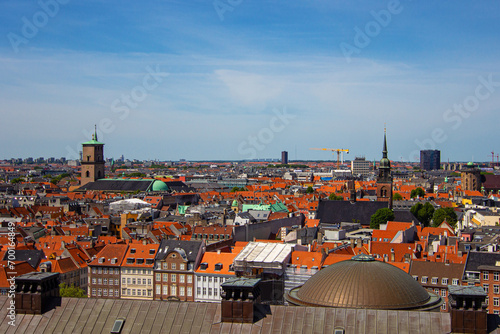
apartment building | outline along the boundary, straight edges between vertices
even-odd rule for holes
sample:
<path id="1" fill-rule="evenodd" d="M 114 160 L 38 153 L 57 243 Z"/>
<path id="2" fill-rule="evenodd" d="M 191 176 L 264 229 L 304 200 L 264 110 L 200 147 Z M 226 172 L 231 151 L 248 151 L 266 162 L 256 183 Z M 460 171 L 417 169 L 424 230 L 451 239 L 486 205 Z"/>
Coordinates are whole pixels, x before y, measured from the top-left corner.
<path id="1" fill-rule="evenodd" d="M 88 296 L 92 297 L 112 299 L 117 299 L 121 297 L 121 284 L 120 286 L 121 278 L 120 267 L 129 246 L 125 244 L 108 244 L 99 252 L 89 265 L 89 273 Z"/>
<path id="2" fill-rule="evenodd" d="M 153 282 L 154 278 L 153 272 L 154 266 L 154 259 L 158 250 L 159 244 L 149 244 L 145 245 L 141 244 L 130 244 L 121 265 L 121 298 L 126 299 L 142 299 L 153 300 L 153 292 L 154 286 Z"/>
<path id="3" fill-rule="evenodd" d="M 194 296 L 195 282 L 194 275 L 205 251 L 205 245 L 204 241 L 188 241 L 163 239 L 160 244 L 158 251 L 155 257 L 154 276 L 154 300 L 194 301 Z"/>

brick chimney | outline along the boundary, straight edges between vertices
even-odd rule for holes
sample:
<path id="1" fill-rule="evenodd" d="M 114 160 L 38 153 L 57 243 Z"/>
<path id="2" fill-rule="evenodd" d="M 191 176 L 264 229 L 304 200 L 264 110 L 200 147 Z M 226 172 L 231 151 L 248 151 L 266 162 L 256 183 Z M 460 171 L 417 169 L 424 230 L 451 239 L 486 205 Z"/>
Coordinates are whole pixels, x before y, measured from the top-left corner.
<path id="1" fill-rule="evenodd" d="M 59 288 L 59 273 L 41 272 L 31 272 L 33 273 L 24 274 L 15 278 L 16 288 L 15 303 L 16 313 L 21 314 L 42 314 L 57 305 L 60 305 Z"/>
<path id="2" fill-rule="evenodd" d="M 488 332 L 487 327 L 487 316 L 485 299 L 487 295 L 484 291 L 482 287 L 472 286 L 456 286 L 448 285 L 449 295 L 449 302 L 451 317 L 451 332 L 456 333 L 472 333 L 485 334 Z"/>
<path id="3" fill-rule="evenodd" d="M 256 315 L 256 308 L 260 303 L 261 300 L 259 287 L 260 279 L 236 278 L 224 282 L 221 286 L 223 289 L 221 304 L 221 318 L 222 322 L 247 323 L 253 323 Z"/>

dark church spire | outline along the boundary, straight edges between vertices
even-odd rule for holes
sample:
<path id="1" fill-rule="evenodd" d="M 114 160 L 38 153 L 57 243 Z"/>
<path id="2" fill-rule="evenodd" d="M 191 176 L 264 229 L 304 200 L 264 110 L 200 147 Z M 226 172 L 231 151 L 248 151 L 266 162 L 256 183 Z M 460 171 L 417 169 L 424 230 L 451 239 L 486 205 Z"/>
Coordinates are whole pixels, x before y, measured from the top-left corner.
<path id="1" fill-rule="evenodd" d="M 387 152 L 388 154 L 387 150 L 386 135 L 386 129 L 384 126 L 384 138 L 383 149 L 382 154 L 383 152 L 383 158 L 386 158 L 387 160 Z"/>

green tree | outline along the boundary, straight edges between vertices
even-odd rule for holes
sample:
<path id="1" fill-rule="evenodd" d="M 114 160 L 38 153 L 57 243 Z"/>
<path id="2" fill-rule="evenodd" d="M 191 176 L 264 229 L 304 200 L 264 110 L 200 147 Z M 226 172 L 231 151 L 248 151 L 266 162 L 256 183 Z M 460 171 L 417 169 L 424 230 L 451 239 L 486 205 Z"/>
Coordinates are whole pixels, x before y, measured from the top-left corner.
<path id="1" fill-rule="evenodd" d="M 398 201 L 402 200 L 403 199 L 402 195 L 398 193 L 394 193 L 393 198 L 393 200 Z"/>
<path id="2" fill-rule="evenodd" d="M 87 297 L 85 291 L 79 287 L 75 287 L 73 283 L 70 287 L 66 283 L 62 283 L 59 285 L 60 289 L 60 296 L 63 297 L 85 298 Z"/>
<path id="3" fill-rule="evenodd" d="M 452 227 L 455 227 L 457 222 L 457 216 L 453 208 L 446 207 L 448 208 L 440 208 L 435 211 L 433 217 L 433 226 L 435 227 L 439 226 L 445 219 Z"/>
<path id="4" fill-rule="evenodd" d="M 314 193 L 314 190 L 312 186 L 310 186 L 306 189 L 306 193 L 309 194 Z"/>
<path id="5" fill-rule="evenodd" d="M 425 196 L 425 192 L 422 188 L 418 187 L 418 188 L 412 190 L 411 193 L 411 198 L 414 198 L 418 196 L 420 197 L 424 197 Z"/>
<path id="6" fill-rule="evenodd" d="M 370 228 L 375 229 L 379 229 L 380 224 L 385 224 L 389 221 L 395 220 L 394 219 L 394 213 L 391 209 L 387 208 L 382 208 L 378 210 L 371 216 L 370 223 Z"/>
<path id="7" fill-rule="evenodd" d="M 17 183 L 25 181 L 23 178 L 17 177 L 19 178 L 15 178 L 11 180 L 12 185 L 13 184 L 17 184 Z"/>
<path id="8" fill-rule="evenodd" d="M 135 172 L 127 174 L 127 177 L 146 177 L 146 174 L 139 172 Z"/>
<path id="9" fill-rule="evenodd" d="M 429 225 L 434 213 L 434 207 L 428 202 L 427 202 L 423 205 L 422 203 L 418 203 L 413 206 L 410 210 L 413 215 L 425 226 L 429 226 Z"/>
<path id="10" fill-rule="evenodd" d="M 342 201 L 343 199 L 343 197 L 339 196 L 338 197 L 335 193 L 331 193 L 328 198 L 329 200 Z"/>

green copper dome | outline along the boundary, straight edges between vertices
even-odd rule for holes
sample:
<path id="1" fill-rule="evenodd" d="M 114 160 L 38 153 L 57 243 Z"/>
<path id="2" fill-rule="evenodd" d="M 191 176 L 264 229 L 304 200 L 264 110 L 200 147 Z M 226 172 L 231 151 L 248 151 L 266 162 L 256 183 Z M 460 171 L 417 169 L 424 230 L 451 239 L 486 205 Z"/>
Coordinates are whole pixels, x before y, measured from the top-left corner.
<path id="1" fill-rule="evenodd" d="M 152 187 L 152 191 L 168 191 L 169 189 L 166 183 L 162 181 L 158 180 L 155 180 L 153 183 Z"/>
<path id="2" fill-rule="evenodd" d="M 472 162 L 468 162 L 467 166 L 472 167 L 474 166 L 474 163 Z"/>
<path id="3" fill-rule="evenodd" d="M 239 204 L 237 200 L 233 200 L 232 205 L 232 207 L 237 207 Z"/>

